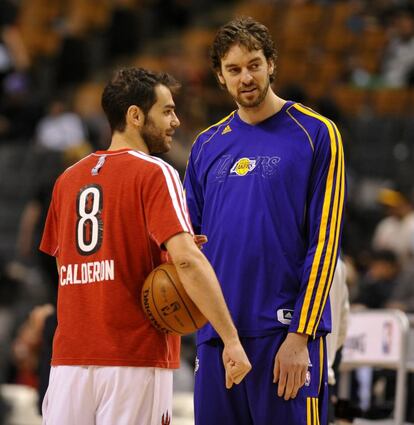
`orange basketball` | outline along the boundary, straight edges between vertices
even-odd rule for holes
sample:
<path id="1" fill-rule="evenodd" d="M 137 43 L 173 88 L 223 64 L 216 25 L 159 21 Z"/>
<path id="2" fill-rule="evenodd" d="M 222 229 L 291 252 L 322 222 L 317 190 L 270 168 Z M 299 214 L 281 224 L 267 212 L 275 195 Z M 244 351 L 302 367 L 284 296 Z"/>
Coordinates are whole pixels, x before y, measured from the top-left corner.
<path id="1" fill-rule="evenodd" d="M 152 271 L 146 279 L 143 286 L 141 296 L 141 300 L 144 311 L 154 326 L 160 331 L 182 335 L 193 333 L 207 323 L 206 319 L 187 294 L 178 276 L 175 266 L 171 264 L 166 263 L 159 266 Z"/>

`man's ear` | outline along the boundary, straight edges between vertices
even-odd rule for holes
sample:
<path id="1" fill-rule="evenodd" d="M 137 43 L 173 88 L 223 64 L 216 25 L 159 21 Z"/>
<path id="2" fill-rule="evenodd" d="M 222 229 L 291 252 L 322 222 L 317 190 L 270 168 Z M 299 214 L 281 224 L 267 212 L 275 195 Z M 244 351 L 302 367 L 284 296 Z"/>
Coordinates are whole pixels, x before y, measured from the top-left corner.
<path id="1" fill-rule="evenodd" d="M 216 74 L 217 78 L 221 85 L 222 84 L 224 86 L 226 85 L 225 80 L 223 76 L 221 71 L 217 71 Z"/>
<path id="2" fill-rule="evenodd" d="M 135 127 L 141 128 L 144 124 L 145 118 L 145 116 L 141 108 L 140 108 L 136 105 L 130 105 L 128 109 L 126 115 L 126 123 L 131 125 Z"/>
<path id="3" fill-rule="evenodd" d="M 268 60 L 269 71 L 269 75 L 272 75 L 274 72 L 275 67 L 274 65 L 274 61 L 271 59 Z"/>

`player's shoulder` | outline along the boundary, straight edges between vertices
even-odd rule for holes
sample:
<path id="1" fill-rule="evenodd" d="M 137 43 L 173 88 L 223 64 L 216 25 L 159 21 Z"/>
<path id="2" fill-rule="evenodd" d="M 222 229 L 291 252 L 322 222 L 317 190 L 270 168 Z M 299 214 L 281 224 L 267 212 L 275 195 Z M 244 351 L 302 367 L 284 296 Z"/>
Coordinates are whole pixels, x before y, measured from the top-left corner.
<path id="1" fill-rule="evenodd" d="M 152 182 L 160 178 L 168 183 L 177 181 L 177 178 L 179 181 L 179 174 L 177 170 L 171 165 L 167 162 L 160 158 L 138 151 L 131 150 L 127 152 L 130 155 L 131 159 L 136 165 L 136 167 L 130 167 L 135 169 L 137 174 L 145 181 Z"/>
<path id="2" fill-rule="evenodd" d="M 195 146 L 203 143 L 215 137 L 220 135 L 226 131 L 227 126 L 229 126 L 235 115 L 236 109 L 221 119 L 200 132 L 196 137 L 194 144 Z"/>
<path id="3" fill-rule="evenodd" d="M 309 107 L 299 103 L 293 103 L 287 108 L 287 112 L 292 116 L 304 127 L 308 130 L 326 131 L 328 132 L 331 130 L 337 130 L 335 123 L 330 119 Z"/>
<path id="4" fill-rule="evenodd" d="M 311 142 L 312 148 L 314 150 L 320 148 L 324 150 L 330 149 L 335 145 L 341 145 L 342 141 L 340 133 L 335 123 L 330 119 L 324 116 L 312 109 L 299 103 L 294 103 L 288 107 L 286 111 L 290 116 L 290 117 L 295 123 L 295 125 L 299 125 Z"/>
<path id="5" fill-rule="evenodd" d="M 80 170 L 84 165 L 90 159 L 92 154 L 90 154 L 85 157 L 79 160 L 75 163 L 65 169 L 59 174 L 54 183 L 53 190 L 54 196 L 59 196 L 66 192 L 67 188 L 73 184 L 74 179 L 80 172 Z"/>
<path id="6" fill-rule="evenodd" d="M 60 175 L 57 180 L 58 183 L 62 180 L 69 179 L 75 174 L 79 172 L 79 170 L 86 166 L 86 164 L 92 160 L 94 154 L 91 153 L 83 158 L 82 158 L 73 164 L 67 167 Z"/>
<path id="7" fill-rule="evenodd" d="M 141 167 L 145 167 L 147 171 L 160 172 L 168 171 L 169 172 L 176 172 L 175 168 L 167 162 L 160 158 L 140 151 L 131 150 L 126 153 L 131 156 L 130 157 L 131 160 Z"/>
<path id="8" fill-rule="evenodd" d="M 63 173 L 73 172 L 85 166 L 87 166 L 86 164 L 98 157 L 96 153 L 92 152 L 87 155 L 79 159 L 75 162 L 72 163 L 65 169 Z"/>

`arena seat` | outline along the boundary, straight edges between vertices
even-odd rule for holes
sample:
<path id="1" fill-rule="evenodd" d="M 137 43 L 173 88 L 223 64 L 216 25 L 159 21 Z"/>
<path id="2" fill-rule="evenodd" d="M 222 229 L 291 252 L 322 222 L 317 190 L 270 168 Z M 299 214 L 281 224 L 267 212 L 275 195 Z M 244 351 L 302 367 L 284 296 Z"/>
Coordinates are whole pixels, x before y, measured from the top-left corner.
<path id="1" fill-rule="evenodd" d="M 384 88 L 379 90 L 373 91 L 371 96 L 373 109 L 374 113 L 375 113 L 381 116 L 388 115 L 394 116 L 398 116 L 406 114 L 409 110 L 409 100 L 410 94 L 405 88 L 401 89 L 390 89 Z"/>
<path id="2" fill-rule="evenodd" d="M 352 86 L 346 85 L 339 85 L 335 87 L 333 93 L 333 97 L 341 111 L 346 115 L 354 116 L 359 114 L 367 107 L 368 97 L 369 92 L 365 89 L 356 88 Z"/>

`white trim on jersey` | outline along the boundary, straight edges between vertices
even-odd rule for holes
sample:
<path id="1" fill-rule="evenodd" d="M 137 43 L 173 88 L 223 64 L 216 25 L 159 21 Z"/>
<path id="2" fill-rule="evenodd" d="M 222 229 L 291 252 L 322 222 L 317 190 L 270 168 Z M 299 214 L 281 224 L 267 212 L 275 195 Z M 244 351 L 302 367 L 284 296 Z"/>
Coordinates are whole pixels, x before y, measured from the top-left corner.
<path id="1" fill-rule="evenodd" d="M 185 212 L 185 216 L 186 218 L 192 234 L 194 233 L 192 226 L 191 220 L 190 219 L 190 215 L 188 209 L 187 203 L 185 198 L 184 189 L 180 179 L 178 171 L 174 169 L 175 172 L 177 177 L 177 181 L 179 182 L 179 189 L 180 187 L 179 193 L 182 207 Z"/>
<path id="2" fill-rule="evenodd" d="M 174 185 L 176 194 L 178 195 L 181 206 L 181 208 L 184 213 L 183 215 L 187 225 L 190 230 L 190 233 L 193 234 L 191 222 L 189 216 L 188 210 L 186 204 L 183 187 L 181 183 L 178 171 L 168 163 L 159 158 L 150 157 L 158 161 L 166 166 L 168 171 L 173 178 Z"/>
<path id="3" fill-rule="evenodd" d="M 182 200 L 178 198 L 177 193 L 178 193 L 180 197 L 183 197 L 181 186 L 181 183 L 177 177 L 176 177 L 174 168 L 160 159 L 151 157 L 151 156 L 135 151 L 128 151 L 128 153 L 141 159 L 152 163 L 158 165 L 161 169 L 164 175 L 172 202 L 179 221 L 184 231 L 188 232 L 191 234 L 193 234 L 191 226 L 188 223 L 188 218 L 186 213 L 186 209 L 187 208 L 183 207 Z M 173 170 L 171 172 L 169 168 Z M 177 191 L 175 189 L 176 186 Z"/>

